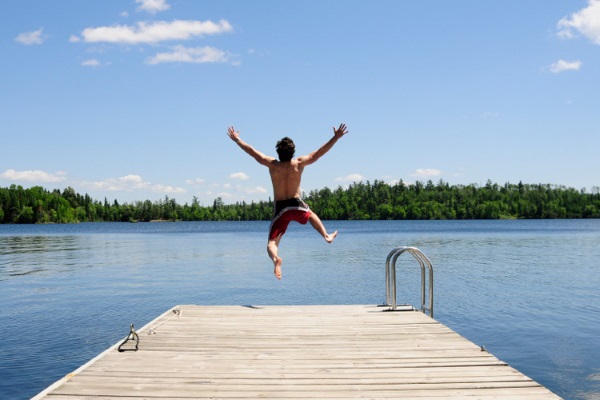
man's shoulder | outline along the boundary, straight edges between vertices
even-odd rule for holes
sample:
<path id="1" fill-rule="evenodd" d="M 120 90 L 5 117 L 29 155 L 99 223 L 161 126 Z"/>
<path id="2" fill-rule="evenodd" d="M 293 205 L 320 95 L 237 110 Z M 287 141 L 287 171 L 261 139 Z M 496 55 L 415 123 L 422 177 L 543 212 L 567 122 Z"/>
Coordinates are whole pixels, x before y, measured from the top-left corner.
<path id="1" fill-rule="evenodd" d="M 280 161 L 276 159 L 274 159 L 270 164 L 275 167 L 278 168 L 287 168 L 296 166 L 300 164 L 300 163 L 298 159 L 294 159 L 287 161 Z"/>

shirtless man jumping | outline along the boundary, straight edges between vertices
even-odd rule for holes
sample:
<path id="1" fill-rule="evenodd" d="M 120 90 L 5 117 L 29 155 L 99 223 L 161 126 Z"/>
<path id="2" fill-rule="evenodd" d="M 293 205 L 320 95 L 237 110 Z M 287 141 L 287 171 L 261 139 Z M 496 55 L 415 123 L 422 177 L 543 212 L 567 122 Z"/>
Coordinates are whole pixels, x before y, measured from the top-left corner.
<path id="1" fill-rule="evenodd" d="M 239 132 L 235 131 L 234 127 L 228 127 L 228 136 L 239 145 L 242 149 L 259 163 L 269 168 L 274 193 L 275 207 L 274 215 L 271 223 L 267 248 L 268 254 L 274 265 L 274 275 L 281 280 L 281 272 L 282 258 L 278 256 L 278 246 L 282 236 L 286 231 L 288 224 L 292 221 L 296 221 L 302 224 L 309 222 L 323 237 L 328 243 L 332 242 L 337 235 L 337 231 L 329 234 L 318 216 L 300 198 L 301 191 L 300 187 L 302 174 L 305 167 L 315 162 L 332 148 L 335 143 L 348 132 L 345 124 L 341 124 L 338 128 L 333 128 L 334 136 L 326 143 L 317 150 L 307 155 L 293 159 L 295 152 L 295 146 L 291 138 L 285 137 L 277 143 L 276 148 L 279 160 L 264 154 L 241 140 Z"/>

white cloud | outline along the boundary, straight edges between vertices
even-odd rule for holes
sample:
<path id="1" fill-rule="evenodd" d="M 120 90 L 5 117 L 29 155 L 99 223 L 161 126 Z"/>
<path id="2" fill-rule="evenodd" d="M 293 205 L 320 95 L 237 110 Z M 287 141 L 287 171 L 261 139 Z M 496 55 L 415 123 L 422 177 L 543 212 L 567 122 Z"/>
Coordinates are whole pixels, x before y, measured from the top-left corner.
<path id="1" fill-rule="evenodd" d="M 175 62 L 198 63 L 203 63 L 226 62 L 230 60 L 230 56 L 224 51 L 208 46 L 205 47 L 189 48 L 180 45 L 173 47 L 172 52 L 159 53 L 154 56 L 147 59 L 145 63 L 154 65 L 161 63 Z"/>
<path id="2" fill-rule="evenodd" d="M 43 28 L 39 28 L 41 29 L 35 31 L 22 33 L 18 35 L 14 40 L 25 45 L 29 45 L 42 44 L 46 38 L 46 36 L 43 36 Z"/>
<path id="3" fill-rule="evenodd" d="M 558 36 L 562 38 L 572 38 L 576 36 L 575 31 L 589 39 L 595 44 L 600 45 L 600 0 L 588 0 L 588 6 L 574 13 L 567 17 L 562 18 L 557 24 L 558 30 Z"/>
<path id="4" fill-rule="evenodd" d="M 18 181 L 35 182 L 48 183 L 61 182 L 66 180 L 66 172 L 62 171 L 59 171 L 53 174 L 43 171 L 39 170 L 35 170 L 17 171 L 13 169 L 8 169 L 0 175 L 0 178 L 11 181 Z"/>
<path id="5" fill-rule="evenodd" d="M 239 173 L 234 173 L 229 176 L 229 178 L 239 180 L 249 180 L 250 178 L 248 175 L 243 172 L 237 172 Z"/>
<path id="6" fill-rule="evenodd" d="M 268 192 L 266 188 L 260 186 L 248 187 L 244 187 L 240 185 L 236 185 L 236 190 L 239 192 L 250 194 L 261 193 L 266 193 Z"/>
<path id="7" fill-rule="evenodd" d="M 353 173 L 355 174 L 351 174 L 344 177 L 339 177 L 334 180 L 337 182 L 359 182 L 365 179 L 363 176 L 357 173 Z"/>
<path id="8" fill-rule="evenodd" d="M 193 186 L 198 186 L 204 183 L 205 181 L 204 179 L 200 178 L 197 178 L 193 179 L 188 179 L 184 182 L 187 184 Z"/>
<path id="9" fill-rule="evenodd" d="M 415 170 L 415 172 L 411 174 L 412 177 L 421 178 L 429 178 L 436 177 L 441 175 L 442 171 L 439 170 L 434 168 L 426 168 L 424 169 L 419 169 Z"/>
<path id="10" fill-rule="evenodd" d="M 188 192 L 185 189 L 180 187 L 176 187 L 169 185 L 154 184 L 150 186 L 150 190 L 153 192 L 164 193 L 177 193 L 179 194 Z"/>
<path id="11" fill-rule="evenodd" d="M 553 73 L 559 73 L 565 71 L 572 70 L 576 71 L 580 69 L 582 62 L 578 60 L 569 62 L 561 59 L 556 62 L 551 65 L 550 64 L 549 70 Z"/>
<path id="12" fill-rule="evenodd" d="M 99 61 L 96 59 L 90 59 L 81 63 L 82 66 L 96 67 L 101 65 Z"/>
<path id="13" fill-rule="evenodd" d="M 141 5 L 136 8 L 140 11 L 144 11 L 148 12 L 152 14 L 156 14 L 157 12 L 164 11 L 170 8 L 170 5 L 166 3 L 166 0 L 134 0 Z"/>
<path id="14" fill-rule="evenodd" d="M 72 35 L 69 41 L 74 42 L 83 41 L 89 43 L 98 43 L 100 42 L 122 44 L 154 44 L 165 41 L 181 40 L 185 40 L 206 35 L 212 35 L 232 31 L 232 27 L 227 20 L 221 20 L 217 22 L 209 21 L 175 20 L 171 22 L 160 21 L 148 23 L 146 22 L 138 22 L 135 26 L 119 25 L 90 28 L 84 29 L 81 34 L 81 38 Z"/>
<path id="15" fill-rule="evenodd" d="M 93 190 L 124 191 L 144 190 L 159 193 L 186 193 L 187 191 L 180 187 L 176 187 L 168 185 L 156 184 L 143 180 L 142 176 L 130 174 L 119 178 L 109 178 L 102 181 L 86 182 L 82 182 L 81 185 L 86 188 Z"/>

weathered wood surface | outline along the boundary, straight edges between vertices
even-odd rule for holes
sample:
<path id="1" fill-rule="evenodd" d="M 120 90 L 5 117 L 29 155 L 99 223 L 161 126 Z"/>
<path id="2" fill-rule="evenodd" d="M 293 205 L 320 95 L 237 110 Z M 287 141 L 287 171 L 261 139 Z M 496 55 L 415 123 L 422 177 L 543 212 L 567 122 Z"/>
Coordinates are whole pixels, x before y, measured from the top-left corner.
<path id="1" fill-rule="evenodd" d="M 494 399 L 560 399 L 556 395 L 438 322 L 419 312 L 385 312 L 385 308 L 359 305 L 337 306 L 177 306 L 180 316 L 170 310 L 138 331 L 140 338 L 139 351 L 119 353 L 115 346 L 35 398 L 47 400 L 110 399 L 128 400 L 141 399 L 230 399 L 255 398 L 282 399 L 436 399 L 461 398 Z"/>

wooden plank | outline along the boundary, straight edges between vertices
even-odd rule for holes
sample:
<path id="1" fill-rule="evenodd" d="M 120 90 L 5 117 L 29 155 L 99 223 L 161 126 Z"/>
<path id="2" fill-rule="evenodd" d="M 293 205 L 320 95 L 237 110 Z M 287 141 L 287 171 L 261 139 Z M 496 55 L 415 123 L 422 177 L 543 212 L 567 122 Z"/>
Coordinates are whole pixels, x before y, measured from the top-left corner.
<path id="1" fill-rule="evenodd" d="M 337 305 L 328 306 L 177 306 L 178 313 L 168 311 L 138 331 L 140 335 L 139 351 L 118 353 L 115 347 L 33 399 L 58 400 L 97 399 L 194 398 L 228 399 L 251 398 L 288 399 L 350 399 L 354 398 L 405 399 L 475 398 L 488 399 L 559 399 L 556 395 L 443 325 L 419 312 L 388 312 L 378 306 Z"/>

